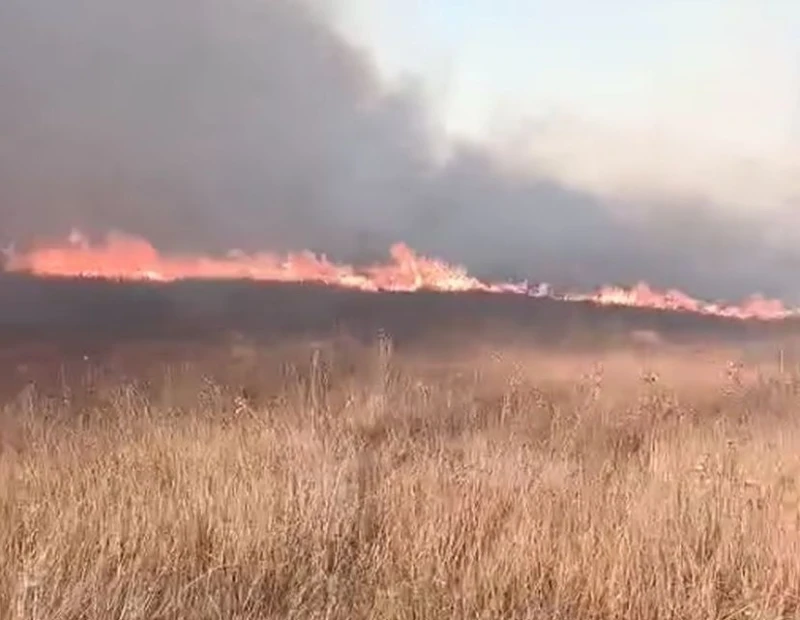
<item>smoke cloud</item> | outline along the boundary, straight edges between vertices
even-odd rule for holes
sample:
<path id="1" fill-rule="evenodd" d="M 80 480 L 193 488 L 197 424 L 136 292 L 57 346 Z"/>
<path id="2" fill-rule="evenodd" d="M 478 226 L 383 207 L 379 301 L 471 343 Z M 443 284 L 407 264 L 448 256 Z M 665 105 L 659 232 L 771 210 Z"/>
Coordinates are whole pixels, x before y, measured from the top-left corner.
<path id="1" fill-rule="evenodd" d="M 312 249 L 343 260 L 373 260 L 385 255 L 389 244 L 402 239 L 421 251 L 464 264 L 478 275 L 548 281 L 570 287 L 646 279 L 658 286 L 677 286 L 699 295 L 733 297 L 755 292 L 792 297 L 796 258 L 773 248 L 754 222 L 721 218 L 704 204 L 650 207 L 637 219 L 624 219 L 608 200 L 574 190 L 533 171 L 509 168 L 485 146 L 451 143 L 446 160 L 438 152 L 436 125 L 422 96 L 411 88 L 387 90 L 365 55 L 352 47 L 325 21 L 325 13 L 293 0 L 2 0 L 0 14 L 0 241 L 24 244 L 41 236 L 64 235 L 74 226 L 98 235 L 113 228 L 146 237 L 163 250 L 195 251 Z"/>

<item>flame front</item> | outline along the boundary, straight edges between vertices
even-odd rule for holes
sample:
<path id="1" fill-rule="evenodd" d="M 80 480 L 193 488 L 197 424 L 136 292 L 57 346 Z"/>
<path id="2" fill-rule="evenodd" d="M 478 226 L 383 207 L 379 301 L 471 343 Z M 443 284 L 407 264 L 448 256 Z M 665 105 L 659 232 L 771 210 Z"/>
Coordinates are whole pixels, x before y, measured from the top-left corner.
<path id="1" fill-rule="evenodd" d="M 283 255 L 265 252 L 249 255 L 234 251 L 221 258 L 192 255 L 161 255 L 147 240 L 119 233 L 110 233 L 102 244 L 93 247 L 80 232 L 74 231 L 65 242 L 37 247 L 25 253 L 6 252 L 6 271 L 45 276 L 76 277 L 136 281 L 156 281 L 167 282 L 186 279 L 246 279 L 260 281 L 316 283 L 373 292 L 382 291 L 411 292 L 423 290 L 456 292 L 477 291 L 535 296 L 602 305 L 637 307 L 687 312 L 741 319 L 779 320 L 800 314 L 798 309 L 788 309 L 779 301 L 756 296 L 734 306 L 701 301 L 676 290 L 659 292 L 643 282 L 630 289 L 606 286 L 592 293 L 553 294 L 546 283 L 531 287 L 526 283 L 487 283 L 469 275 L 463 267 L 420 256 L 402 242 L 391 247 L 391 262 L 362 268 L 332 262 L 308 251 Z"/>

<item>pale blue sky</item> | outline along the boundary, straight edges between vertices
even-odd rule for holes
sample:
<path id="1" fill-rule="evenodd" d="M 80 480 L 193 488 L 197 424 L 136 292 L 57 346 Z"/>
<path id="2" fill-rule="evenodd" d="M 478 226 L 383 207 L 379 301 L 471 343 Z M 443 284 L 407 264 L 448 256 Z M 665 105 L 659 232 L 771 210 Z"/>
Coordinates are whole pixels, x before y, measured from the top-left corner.
<path id="1" fill-rule="evenodd" d="M 343 0 L 342 25 L 349 38 L 368 49 L 388 81 L 408 73 L 422 79 L 442 123 L 451 131 L 489 139 L 501 128 L 523 127 L 525 122 L 545 120 L 551 127 L 531 152 L 566 180 L 602 191 L 647 184 L 663 189 L 665 185 L 684 193 L 720 194 L 720 200 L 782 207 L 799 195 L 800 147 L 800 2 L 794 0 L 457 0 Z M 609 158 L 610 146 L 619 151 Z"/>

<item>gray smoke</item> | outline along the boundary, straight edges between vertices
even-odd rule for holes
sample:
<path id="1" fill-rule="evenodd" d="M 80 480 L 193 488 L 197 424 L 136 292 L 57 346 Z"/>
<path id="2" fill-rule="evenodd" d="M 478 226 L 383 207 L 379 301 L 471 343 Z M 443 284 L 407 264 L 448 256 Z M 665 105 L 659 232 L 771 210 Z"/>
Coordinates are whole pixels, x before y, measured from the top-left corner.
<path id="1" fill-rule="evenodd" d="M 510 172 L 497 164 L 488 149 L 458 144 L 445 164 L 435 160 L 430 122 L 424 102 L 412 89 L 389 91 L 382 86 L 367 58 L 351 47 L 315 11 L 290 0 L 3 0 L 0 4 L 0 241 L 24 243 L 37 236 L 65 234 L 75 225 L 96 235 L 113 228 L 147 237 L 162 249 L 207 251 L 310 248 L 340 259 L 370 260 L 383 256 L 389 244 L 402 239 L 424 252 L 463 263 L 479 275 L 544 280 L 571 286 L 646 279 L 658 285 L 678 286 L 700 295 L 733 297 L 748 293 L 789 294 L 794 263 L 769 251 L 751 223 L 720 220 L 704 204 L 655 209 L 657 214 L 637 223 L 620 221 L 602 200 L 566 188 L 531 173 Z"/>

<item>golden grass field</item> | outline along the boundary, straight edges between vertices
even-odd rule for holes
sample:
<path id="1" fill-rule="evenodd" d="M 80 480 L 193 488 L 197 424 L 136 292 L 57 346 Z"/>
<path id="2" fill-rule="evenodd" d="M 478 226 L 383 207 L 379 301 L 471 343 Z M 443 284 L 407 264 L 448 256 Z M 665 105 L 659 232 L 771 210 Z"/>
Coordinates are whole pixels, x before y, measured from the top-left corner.
<path id="1" fill-rule="evenodd" d="M 617 350 L 591 354 L 543 352 L 521 347 L 396 351 L 383 339 L 371 347 L 332 341 L 267 349 L 241 342 L 198 352 L 193 363 L 150 364 L 148 371 L 129 377 L 87 363 L 83 373 L 45 388 L 33 383 L 10 399 L 2 412 L 0 471 L 0 617 L 21 619 L 492 618 L 768 619 L 800 617 L 800 460 L 800 374 L 768 357 L 733 367 L 736 351 Z"/>

